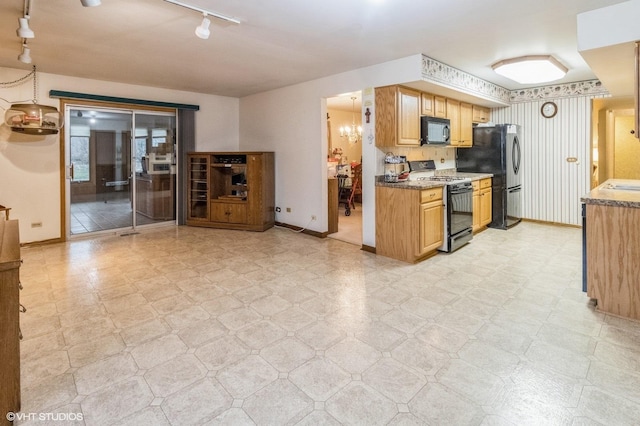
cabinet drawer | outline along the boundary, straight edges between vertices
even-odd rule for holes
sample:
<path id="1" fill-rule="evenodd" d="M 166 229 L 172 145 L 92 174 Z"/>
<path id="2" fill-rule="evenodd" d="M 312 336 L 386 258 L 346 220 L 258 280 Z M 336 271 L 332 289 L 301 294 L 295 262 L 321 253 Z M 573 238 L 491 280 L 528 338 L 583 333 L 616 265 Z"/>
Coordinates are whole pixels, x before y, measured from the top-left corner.
<path id="1" fill-rule="evenodd" d="M 488 188 L 492 186 L 492 180 L 491 178 L 488 178 L 480 180 L 480 189 L 483 189 Z M 474 189 L 475 191 L 475 186 Z"/>
<path id="2" fill-rule="evenodd" d="M 475 192 L 479 191 L 480 187 L 480 181 L 474 180 L 476 181 L 472 181 L 472 184 L 473 192 Z"/>
<path id="3" fill-rule="evenodd" d="M 433 188 L 422 190 L 420 196 L 420 204 L 425 203 L 440 199 L 442 199 L 442 187 L 436 187 L 438 188 Z"/>

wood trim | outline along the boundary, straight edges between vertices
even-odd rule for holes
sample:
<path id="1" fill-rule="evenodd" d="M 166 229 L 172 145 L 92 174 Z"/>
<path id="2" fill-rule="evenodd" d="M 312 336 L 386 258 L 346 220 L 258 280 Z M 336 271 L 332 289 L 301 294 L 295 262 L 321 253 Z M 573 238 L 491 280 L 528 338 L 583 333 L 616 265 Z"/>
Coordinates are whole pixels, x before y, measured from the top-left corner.
<path id="1" fill-rule="evenodd" d="M 376 247 L 365 245 L 364 244 L 361 246 L 361 250 L 367 252 L 371 253 L 376 254 Z"/>
<path id="2" fill-rule="evenodd" d="M 280 222 L 275 222 L 275 226 L 278 227 L 290 229 L 297 232 L 302 233 L 316 237 L 321 238 L 325 238 L 328 236 L 328 232 L 320 232 L 311 230 L 294 225 L 289 224 Z"/>
<path id="3" fill-rule="evenodd" d="M 173 108 L 156 107 L 152 106 L 109 102 L 84 100 L 82 99 L 60 98 L 59 109 L 63 115 L 67 106 L 92 107 L 98 108 L 117 109 L 132 111 L 148 111 L 157 112 L 174 113 L 176 117 L 176 124 L 178 116 L 177 110 Z M 64 242 L 67 240 L 66 217 L 66 201 L 67 197 L 66 186 L 65 138 L 65 125 L 59 130 L 59 156 L 60 178 L 60 235 L 59 239 L 46 240 L 49 242 Z"/>

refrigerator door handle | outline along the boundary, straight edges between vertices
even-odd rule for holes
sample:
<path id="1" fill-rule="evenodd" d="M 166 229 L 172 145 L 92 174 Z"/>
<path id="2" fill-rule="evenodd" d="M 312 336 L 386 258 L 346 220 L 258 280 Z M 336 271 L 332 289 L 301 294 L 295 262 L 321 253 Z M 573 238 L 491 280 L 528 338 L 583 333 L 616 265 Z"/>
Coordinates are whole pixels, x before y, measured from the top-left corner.
<path id="1" fill-rule="evenodd" d="M 519 140 L 517 134 L 514 138 L 513 142 L 512 159 L 514 169 L 514 173 L 517 175 L 519 171 L 520 167 L 521 156 L 520 149 L 520 145 Z M 517 155 L 516 153 L 517 150 Z"/>

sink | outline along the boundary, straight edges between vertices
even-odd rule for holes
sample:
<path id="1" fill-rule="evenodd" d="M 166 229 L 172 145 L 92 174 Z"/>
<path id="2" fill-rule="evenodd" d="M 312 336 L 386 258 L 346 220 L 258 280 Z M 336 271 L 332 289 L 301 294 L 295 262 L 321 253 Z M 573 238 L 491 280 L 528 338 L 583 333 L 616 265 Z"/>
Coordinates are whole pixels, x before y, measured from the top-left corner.
<path id="1" fill-rule="evenodd" d="M 624 184 L 608 184 L 606 188 L 607 189 L 619 190 L 623 190 L 640 191 L 640 185 Z"/>

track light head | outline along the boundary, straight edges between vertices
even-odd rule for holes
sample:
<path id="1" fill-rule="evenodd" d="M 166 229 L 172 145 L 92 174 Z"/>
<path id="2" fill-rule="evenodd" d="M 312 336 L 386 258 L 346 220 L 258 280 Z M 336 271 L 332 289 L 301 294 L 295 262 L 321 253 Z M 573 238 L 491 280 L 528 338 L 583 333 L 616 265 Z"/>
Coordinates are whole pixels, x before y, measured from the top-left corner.
<path id="1" fill-rule="evenodd" d="M 207 14 L 203 12 L 203 19 L 201 24 L 195 29 L 195 33 L 199 38 L 204 39 L 208 39 L 210 35 L 210 31 L 209 28 L 211 21 L 207 18 Z"/>
<path id="2" fill-rule="evenodd" d="M 31 64 L 32 60 L 30 56 L 30 47 L 29 49 L 27 45 L 25 42 L 22 46 L 22 51 L 20 55 L 18 56 L 18 60 L 26 64 Z"/>
<path id="3" fill-rule="evenodd" d="M 16 32 L 19 38 L 34 38 L 35 36 L 34 32 L 29 28 L 29 20 L 28 16 L 26 16 L 22 18 L 19 18 L 19 27 Z"/>
<path id="4" fill-rule="evenodd" d="M 101 0 L 81 0 L 82 5 L 85 7 L 92 7 L 101 5 Z"/>

